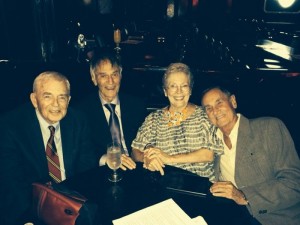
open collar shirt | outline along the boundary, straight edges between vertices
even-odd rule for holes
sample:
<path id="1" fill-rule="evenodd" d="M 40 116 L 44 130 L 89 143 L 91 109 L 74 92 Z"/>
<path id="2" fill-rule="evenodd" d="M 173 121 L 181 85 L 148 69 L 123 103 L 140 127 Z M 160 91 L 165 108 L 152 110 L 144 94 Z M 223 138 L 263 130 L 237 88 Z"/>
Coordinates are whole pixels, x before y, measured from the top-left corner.
<path id="1" fill-rule="evenodd" d="M 234 178 L 235 174 L 235 170 L 236 150 L 238 134 L 238 130 L 240 121 L 240 114 L 237 114 L 238 118 L 238 119 L 231 132 L 229 136 L 229 137 L 231 141 L 232 147 L 230 150 L 227 146 L 224 141 L 223 134 L 220 129 L 218 129 L 217 134 L 219 138 L 223 140 L 224 146 L 224 153 L 220 158 L 220 172 L 221 170 L 220 176 L 220 180 L 225 181 L 231 181 L 236 187 L 236 183 Z"/>

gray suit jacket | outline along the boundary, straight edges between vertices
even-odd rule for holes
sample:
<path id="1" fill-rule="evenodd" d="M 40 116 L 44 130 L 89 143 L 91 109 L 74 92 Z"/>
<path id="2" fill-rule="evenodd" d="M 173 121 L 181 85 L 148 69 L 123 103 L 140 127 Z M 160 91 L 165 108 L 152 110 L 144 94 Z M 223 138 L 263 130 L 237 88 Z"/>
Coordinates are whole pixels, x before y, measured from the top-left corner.
<path id="1" fill-rule="evenodd" d="M 238 188 L 244 192 L 249 202 L 248 210 L 258 221 L 264 225 L 300 225 L 300 162 L 291 137 L 285 125 L 279 119 L 267 117 L 249 120 L 241 115 L 238 133 L 236 154 L 235 175 L 235 180 Z M 216 177 L 219 180 L 220 170 L 220 157 L 217 156 L 215 165 Z"/>

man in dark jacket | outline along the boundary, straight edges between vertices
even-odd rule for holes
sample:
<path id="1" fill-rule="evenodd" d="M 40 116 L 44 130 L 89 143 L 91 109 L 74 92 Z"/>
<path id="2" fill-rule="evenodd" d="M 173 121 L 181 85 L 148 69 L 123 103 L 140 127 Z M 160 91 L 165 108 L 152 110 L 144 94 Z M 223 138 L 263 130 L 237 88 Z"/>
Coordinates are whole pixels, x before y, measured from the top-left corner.
<path id="1" fill-rule="evenodd" d="M 119 92 L 122 76 L 122 67 L 118 58 L 113 53 L 105 51 L 95 54 L 90 63 L 90 73 L 93 84 L 98 87 L 96 91 L 81 101 L 77 106 L 83 111 L 84 111 L 89 119 L 92 132 L 92 138 L 98 153 L 100 159 L 99 164 L 101 166 L 106 164 L 106 148 L 108 143 L 112 142 L 112 134 L 109 125 L 109 121 L 111 114 L 105 105 L 109 104 L 113 104 L 115 108 L 115 112 L 119 124 L 120 132 L 120 143 L 123 150 L 121 170 L 134 169 L 136 165 L 130 156 L 131 154 L 131 142 L 135 137 L 138 129 L 144 120 L 147 113 L 144 102 L 140 98 L 124 94 Z"/>
<path id="2" fill-rule="evenodd" d="M 31 216 L 32 188 L 31 186 L 33 182 L 49 182 L 47 181 L 59 182 L 86 170 L 97 166 L 97 161 L 89 138 L 90 134 L 87 122 L 81 114 L 68 107 L 70 99 L 70 84 L 66 77 L 59 73 L 50 71 L 42 73 L 36 77 L 33 86 L 33 91 L 30 96 L 32 105 L 26 104 L 11 112 L 7 113 L 1 118 L 0 149 L 0 175 L 1 183 L 0 187 L 1 203 L 0 209 L 2 218 L 0 223 L 6 225 L 11 224 L 15 225 L 24 224 L 33 220 Z M 53 178 L 49 164 L 49 160 L 46 156 L 47 143 L 51 134 L 49 126 L 55 129 L 54 136 L 55 152 L 59 160 L 59 171 L 58 178 Z"/>

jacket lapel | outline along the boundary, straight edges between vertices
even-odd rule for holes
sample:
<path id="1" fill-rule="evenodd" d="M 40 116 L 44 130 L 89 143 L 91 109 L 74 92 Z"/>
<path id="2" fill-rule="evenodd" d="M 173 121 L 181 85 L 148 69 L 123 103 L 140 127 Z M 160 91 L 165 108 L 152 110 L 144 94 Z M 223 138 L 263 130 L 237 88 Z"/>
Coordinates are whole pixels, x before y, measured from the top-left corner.
<path id="1" fill-rule="evenodd" d="M 89 118 L 90 121 L 92 121 L 92 125 L 93 129 L 95 132 L 95 134 L 101 134 L 101 137 L 97 137 L 98 140 L 104 140 L 106 144 L 107 143 L 111 141 L 111 135 L 108 126 L 109 126 L 106 119 L 102 105 L 97 92 L 91 99 L 90 105 L 91 109 L 91 112 L 96 112 L 96 114 L 93 118 Z"/>
<path id="2" fill-rule="evenodd" d="M 237 143 L 236 151 L 235 172 L 235 180 L 237 184 L 238 185 L 243 178 L 240 174 L 244 174 L 244 171 L 241 171 L 245 168 L 244 163 L 248 161 L 249 161 L 249 156 L 252 155 L 251 150 L 249 149 L 253 149 L 252 145 L 255 144 L 252 140 L 252 135 L 250 127 L 249 120 L 243 116 L 241 114 L 240 120 Z"/>
<path id="3" fill-rule="evenodd" d="M 68 116 L 68 112 L 67 114 L 60 122 L 61 141 L 62 143 L 63 155 L 64 165 L 66 173 L 66 178 L 71 175 L 67 172 L 70 171 L 72 171 L 72 160 L 73 156 L 72 153 L 73 153 L 72 149 L 76 147 L 72 144 L 75 143 L 73 139 L 74 127 L 71 121 Z"/>
<path id="4" fill-rule="evenodd" d="M 48 167 L 43 140 L 43 139 L 39 123 L 34 110 L 31 110 L 33 111 L 28 113 L 28 120 L 26 121 L 30 124 L 27 126 L 28 130 L 24 132 L 26 135 L 25 140 L 29 140 L 29 145 L 28 152 L 29 158 L 32 162 L 31 164 L 35 166 L 35 171 L 38 171 L 40 177 L 48 176 Z"/>

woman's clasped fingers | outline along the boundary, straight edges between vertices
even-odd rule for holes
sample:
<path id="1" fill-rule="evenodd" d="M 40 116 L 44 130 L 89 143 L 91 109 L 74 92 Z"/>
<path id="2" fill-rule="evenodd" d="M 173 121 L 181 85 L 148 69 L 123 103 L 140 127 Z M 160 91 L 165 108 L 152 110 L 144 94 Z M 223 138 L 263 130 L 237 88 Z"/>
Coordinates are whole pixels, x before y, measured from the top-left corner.
<path id="1" fill-rule="evenodd" d="M 161 166 L 161 163 L 156 159 L 155 159 L 151 161 L 148 166 L 148 169 L 152 171 L 159 171 L 161 175 L 164 175 L 164 171 L 163 169 L 164 165 L 162 164 Z"/>

